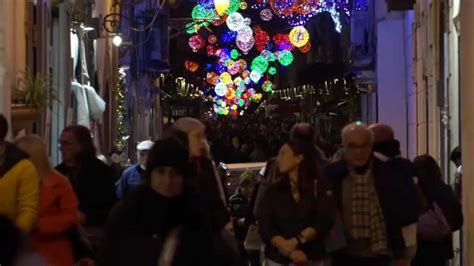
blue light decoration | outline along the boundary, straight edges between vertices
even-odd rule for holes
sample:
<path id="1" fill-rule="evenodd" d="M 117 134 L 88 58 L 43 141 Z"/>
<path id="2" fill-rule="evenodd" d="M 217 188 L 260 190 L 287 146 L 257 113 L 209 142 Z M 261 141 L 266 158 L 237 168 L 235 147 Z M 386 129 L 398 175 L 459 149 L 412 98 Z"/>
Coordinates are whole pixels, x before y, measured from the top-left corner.
<path id="1" fill-rule="evenodd" d="M 229 30 L 227 31 L 223 34 L 221 36 L 222 41 L 225 43 L 229 43 L 233 41 L 237 36 L 237 32 Z"/>

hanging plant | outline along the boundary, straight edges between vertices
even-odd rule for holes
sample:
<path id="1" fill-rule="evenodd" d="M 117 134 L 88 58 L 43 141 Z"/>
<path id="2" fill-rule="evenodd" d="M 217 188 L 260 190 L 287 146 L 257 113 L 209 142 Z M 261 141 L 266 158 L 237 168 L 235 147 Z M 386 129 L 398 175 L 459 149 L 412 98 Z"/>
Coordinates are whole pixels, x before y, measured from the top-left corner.
<path id="1" fill-rule="evenodd" d="M 37 108 L 42 108 L 49 105 L 54 101 L 59 101 L 56 90 L 51 87 L 50 77 L 39 73 L 33 74 L 24 70 L 18 80 L 18 86 L 14 89 L 13 94 L 13 103 L 20 104 L 24 104 L 33 106 Z"/>

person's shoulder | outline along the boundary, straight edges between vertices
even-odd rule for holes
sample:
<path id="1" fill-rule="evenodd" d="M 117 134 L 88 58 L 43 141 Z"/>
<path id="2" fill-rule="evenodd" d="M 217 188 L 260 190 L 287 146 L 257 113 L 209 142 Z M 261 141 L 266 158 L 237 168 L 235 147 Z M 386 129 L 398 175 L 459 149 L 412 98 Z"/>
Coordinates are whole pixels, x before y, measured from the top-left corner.
<path id="1" fill-rule="evenodd" d="M 340 161 L 333 162 L 326 165 L 323 169 L 323 175 L 326 177 L 330 178 L 342 176 L 346 175 L 348 171 L 347 164 L 344 160 L 338 160 Z"/>
<path id="2" fill-rule="evenodd" d="M 62 186 L 70 186 L 69 179 L 63 175 L 59 172 L 55 171 L 49 171 L 47 174 L 48 179 L 53 183 Z"/>
<path id="3" fill-rule="evenodd" d="M 137 164 L 130 166 L 124 170 L 123 174 L 121 175 L 123 176 L 127 176 L 132 174 L 136 172 L 137 172 L 137 170 L 138 164 Z"/>

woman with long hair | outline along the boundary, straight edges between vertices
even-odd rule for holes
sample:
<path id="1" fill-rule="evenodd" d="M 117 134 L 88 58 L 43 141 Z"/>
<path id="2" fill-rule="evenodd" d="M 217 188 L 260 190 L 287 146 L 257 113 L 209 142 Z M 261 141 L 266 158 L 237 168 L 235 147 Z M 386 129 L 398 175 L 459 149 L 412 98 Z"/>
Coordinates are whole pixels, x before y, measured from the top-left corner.
<path id="1" fill-rule="evenodd" d="M 175 139 L 166 139 L 157 141 L 149 153 L 144 183 L 135 190 L 130 192 L 124 199 L 115 206 L 109 218 L 106 229 L 106 240 L 102 258 L 101 265 L 139 265 L 144 266 L 151 265 L 211 265 L 212 257 L 210 250 L 211 246 L 208 225 L 203 223 L 199 203 L 190 175 L 188 153 L 186 149 Z"/>
<path id="2" fill-rule="evenodd" d="M 417 185 L 420 193 L 420 202 L 425 204 L 420 204 L 421 214 L 422 215 L 431 209 L 435 208 L 435 205 L 440 208 L 448 224 L 453 232 L 459 230 L 463 223 L 462 208 L 451 187 L 444 182 L 441 169 L 435 159 L 428 155 L 423 155 L 415 158 L 414 163 L 416 174 L 418 181 Z M 454 257 L 452 241 L 452 232 L 442 239 L 425 239 L 419 232 L 418 237 L 418 246 L 417 253 L 412 263 L 413 266 L 424 266 L 428 265 L 433 266 L 445 266 L 448 260 Z M 434 233 L 439 235 L 439 232 Z"/>
<path id="3" fill-rule="evenodd" d="M 36 136 L 26 136 L 20 138 L 15 141 L 16 145 L 21 149 L 27 152 L 37 171 L 40 185 L 40 194 L 38 211 L 39 215 L 36 228 L 31 235 L 31 240 L 33 245 L 37 250 L 48 262 L 51 266 L 69 266 L 74 264 L 74 257 L 72 244 L 68 237 L 68 230 L 79 223 L 78 201 L 70 183 L 66 177 L 55 171 L 50 162 L 47 153 L 47 147 L 43 140 Z"/>
<path id="4" fill-rule="evenodd" d="M 81 222 L 87 234 L 88 239 L 94 251 L 99 251 L 103 237 L 103 227 L 106 221 L 110 211 L 116 201 L 116 190 L 114 174 L 112 169 L 96 157 L 96 149 L 94 145 L 90 131 L 86 127 L 78 125 L 65 127 L 60 138 L 60 151 L 62 156 L 63 162 L 55 168 L 69 179 L 78 198 Z"/>
<path id="5" fill-rule="evenodd" d="M 303 142 L 289 141 L 281 147 L 276 162 L 282 178 L 272 184 L 266 192 L 262 201 L 261 212 L 259 227 L 262 238 L 266 245 L 265 250 L 267 265 L 288 265 L 292 263 L 313 265 L 321 262 L 324 258 L 324 251 L 322 242 L 318 237 L 318 231 L 316 227 L 317 217 L 317 208 L 315 190 L 315 182 L 319 177 L 319 171 L 315 156 L 310 147 Z"/>

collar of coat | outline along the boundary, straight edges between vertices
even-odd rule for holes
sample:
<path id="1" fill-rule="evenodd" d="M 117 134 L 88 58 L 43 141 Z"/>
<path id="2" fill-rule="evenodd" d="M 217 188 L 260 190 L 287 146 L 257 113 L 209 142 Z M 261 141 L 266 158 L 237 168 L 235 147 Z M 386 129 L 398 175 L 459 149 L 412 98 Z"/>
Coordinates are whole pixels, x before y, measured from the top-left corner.
<path id="1" fill-rule="evenodd" d="M 7 142 L 5 147 L 5 158 L 3 162 L 0 166 L 0 179 L 13 168 L 16 164 L 22 160 L 27 159 L 29 158 L 28 154 L 20 149 L 16 146 L 12 144 Z"/>

